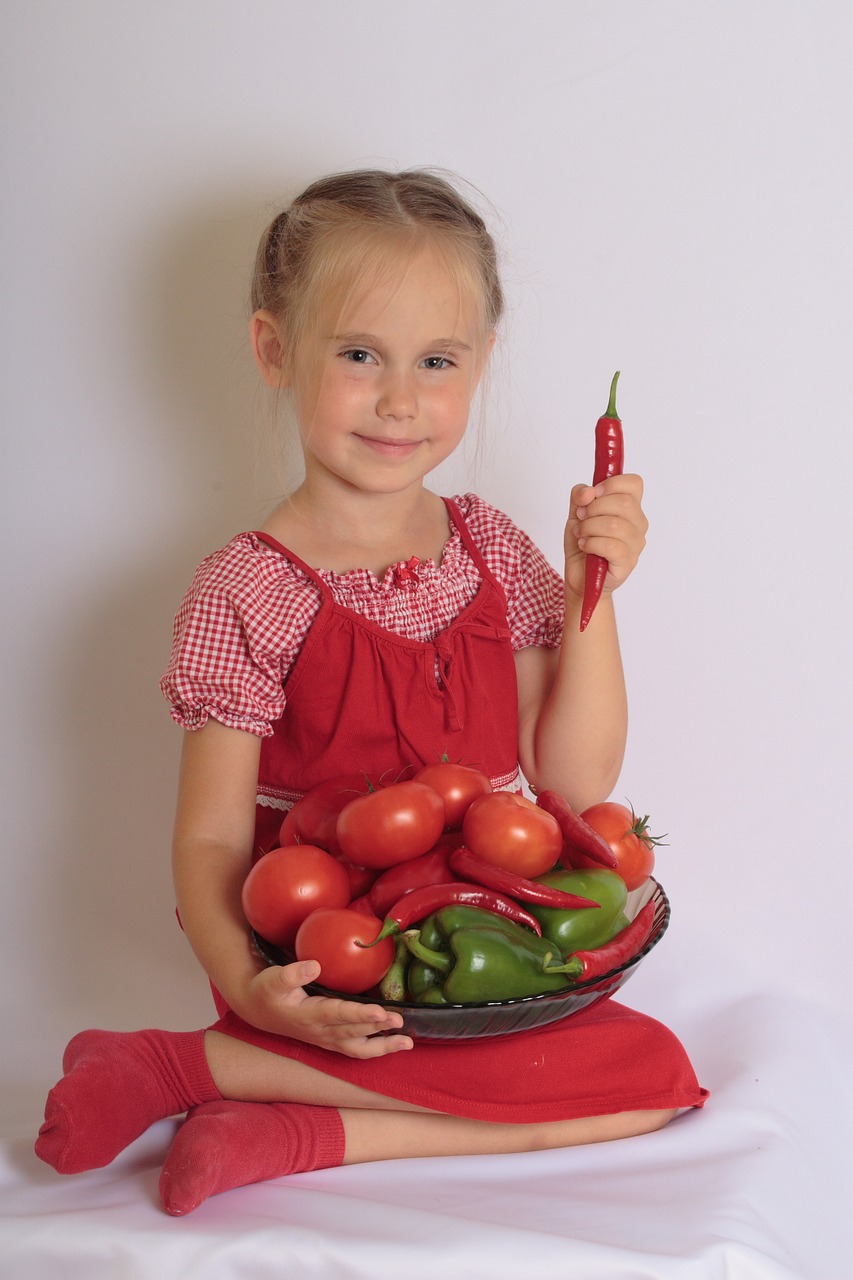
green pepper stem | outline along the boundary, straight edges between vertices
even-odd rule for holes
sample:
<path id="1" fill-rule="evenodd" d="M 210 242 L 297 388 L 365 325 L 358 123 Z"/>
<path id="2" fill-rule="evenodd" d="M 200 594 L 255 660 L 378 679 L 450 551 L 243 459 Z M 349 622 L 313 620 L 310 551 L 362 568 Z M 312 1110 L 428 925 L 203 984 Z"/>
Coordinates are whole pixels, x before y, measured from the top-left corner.
<path id="1" fill-rule="evenodd" d="M 574 957 L 570 957 L 566 962 L 560 965 L 551 965 L 552 956 L 545 959 L 543 970 L 546 974 L 551 974 L 562 973 L 571 978 L 578 978 L 582 976 L 584 967 L 582 962 L 578 960 Z"/>
<path id="2" fill-rule="evenodd" d="M 617 371 L 614 375 L 611 385 L 609 399 L 605 417 L 619 420 L 616 408 L 616 392 L 617 384 L 621 371 Z"/>
<path id="3" fill-rule="evenodd" d="M 435 951 L 422 944 L 420 940 L 420 932 L 416 930 L 410 930 L 403 935 L 407 946 L 412 955 L 440 973 L 449 973 L 454 964 L 453 957 L 447 953 Z"/>

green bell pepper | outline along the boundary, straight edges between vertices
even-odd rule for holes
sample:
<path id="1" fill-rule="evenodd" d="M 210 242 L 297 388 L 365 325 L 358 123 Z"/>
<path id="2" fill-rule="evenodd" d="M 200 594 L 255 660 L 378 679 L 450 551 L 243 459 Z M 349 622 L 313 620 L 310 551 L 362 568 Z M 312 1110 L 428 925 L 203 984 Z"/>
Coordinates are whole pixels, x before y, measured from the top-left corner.
<path id="1" fill-rule="evenodd" d="M 432 966 L 412 956 L 407 977 L 407 986 L 409 997 L 416 1002 L 422 1002 L 427 993 L 440 990 L 443 974 Z M 405 946 L 406 942 L 405 936 L 401 934 Z"/>
<path id="2" fill-rule="evenodd" d="M 519 933 L 524 937 L 535 936 L 522 926 L 506 917 L 497 914 L 484 908 L 462 904 L 453 904 L 436 910 L 419 925 L 420 943 L 432 951 L 447 951 L 449 937 L 459 928 L 487 926 L 503 930 L 516 937 Z"/>
<path id="3" fill-rule="evenodd" d="M 412 955 L 439 974 L 443 999 L 452 1005 L 507 1000 L 537 995 L 566 988 L 567 984 L 566 972 L 549 972 L 549 966 L 562 962 L 553 943 L 540 938 L 508 920 L 497 926 L 489 924 L 458 927 L 449 934 L 447 950 L 433 951 L 422 944 L 417 930 L 405 934 Z"/>
<path id="4" fill-rule="evenodd" d="M 563 909 L 527 904 L 531 913 L 539 922 L 543 937 L 555 945 L 563 958 L 577 951 L 593 949 L 609 941 L 620 929 L 627 898 L 627 890 L 624 880 L 614 871 L 603 867 L 569 871 L 553 871 L 537 878 L 538 882 L 600 902 L 600 909 Z"/>

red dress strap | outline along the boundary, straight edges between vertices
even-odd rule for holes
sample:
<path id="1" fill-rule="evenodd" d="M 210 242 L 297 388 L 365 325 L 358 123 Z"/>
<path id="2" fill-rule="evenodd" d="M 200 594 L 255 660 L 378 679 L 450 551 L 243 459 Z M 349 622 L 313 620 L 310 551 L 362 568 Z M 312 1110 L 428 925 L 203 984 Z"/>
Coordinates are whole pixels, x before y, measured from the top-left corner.
<path id="1" fill-rule="evenodd" d="M 331 598 L 331 591 L 319 573 L 288 548 L 281 543 L 272 535 L 260 530 L 254 530 L 251 535 L 277 552 L 302 571 L 321 591 L 326 597 Z"/>

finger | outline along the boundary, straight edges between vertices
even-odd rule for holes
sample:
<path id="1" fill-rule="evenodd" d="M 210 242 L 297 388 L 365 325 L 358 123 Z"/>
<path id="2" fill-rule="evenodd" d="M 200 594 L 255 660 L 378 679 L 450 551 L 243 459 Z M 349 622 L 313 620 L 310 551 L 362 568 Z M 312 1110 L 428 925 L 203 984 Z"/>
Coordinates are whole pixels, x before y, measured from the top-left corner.
<path id="1" fill-rule="evenodd" d="M 577 484 L 572 487 L 570 495 L 570 515 L 577 515 L 581 509 L 587 506 L 595 499 L 596 491 L 594 487 L 588 484 Z"/>
<path id="2" fill-rule="evenodd" d="M 392 1035 L 390 1036 L 372 1036 L 364 1038 L 353 1037 L 336 1045 L 337 1050 L 350 1056 L 365 1059 L 373 1059 L 395 1053 L 408 1051 L 414 1048 L 414 1042 L 410 1037 L 402 1035 Z"/>
<path id="3" fill-rule="evenodd" d="M 315 1016 L 319 1015 L 324 1025 L 330 1028 L 351 1030 L 357 1027 L 357 1034 L 369 1035 L 382 1031 L 397 1031 L 403 1026 L 403 1018 L 400 1013 L 391 1011 L 380 1005 L 365 1004 L 332 997 L 318 997 L 317 1002 L 318 1008 L 312 1012 Z"/>
<path id="4" fill-rule="evenodd" d="M 623 535 L 630 539 L 635 533 L 641 537 L 645 535 L 649 526 L 648 521 L 642 509 L 631 495 L 623 493 L 617 493 L 598 498 L 588 507 L 579 509 L 574 527 L 576 536 L 590 536 L 594 534 L 618 537 Z"/>
<path id="5" fill-rule="evenodd" d="M 612 572 L 617 573 L 621 565 L 627 561 L 625 543 L 619 540 L 605 537 L 582 537 L 579 541 L 579 547 L 586 555 L 596 555 L 606 560 Z"/>
<path id="6" fill-rule="evenodd" d="M 641 501 L 644 490 L 644 482 L 640 475 L 633 473 L 626 473 L 609 477 L 594 487 L 594 493 L 596 497 L 619 493 L 631 494 L 637 501 Z"/>
<path id="7" fill-rule="evenodd" d="M 603 537 L 580 538 L 579 546 L 584 553 L 601 556 L 608 563 L 608 576 L 605 582 L 609 589 L 625 581 L 636 565 L 642 550 L 643 544 L 629 545 L 620 540 Z"/>
<path id="8" fill-rule="evenodd" d="M 304 986 L 317 980 L 321 969 L 317 961 L 307 960 L 283 965 L 270 967 L 265 973 L 270 975 L 268 980 L 276 990 L 277 998 L 283 998 L 291 1004 L 289 997 L 299 999 L 304 998 Z"/>
<path id="9" fill-rule="evenodd" d="M 571 513 L 576 514 L 582 509 L 587 507 L 597 499 L 611 494 L 624 493 L 633 496 L 638 503 L 642 499 L 644 488 L 642 477 L 634 473 L 627 473 L 617 476 L 609 477 L 595 485 L 577 484 L 571 489 Z"/>

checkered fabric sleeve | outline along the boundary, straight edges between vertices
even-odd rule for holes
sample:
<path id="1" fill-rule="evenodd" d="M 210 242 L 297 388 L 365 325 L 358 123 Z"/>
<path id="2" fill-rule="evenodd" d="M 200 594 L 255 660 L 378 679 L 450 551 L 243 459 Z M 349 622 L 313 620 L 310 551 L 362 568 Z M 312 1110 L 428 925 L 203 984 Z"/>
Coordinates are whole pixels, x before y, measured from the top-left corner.
<path id="1" fill-rule="evenodd" d="M 565 589 L 563 580 L 530 538 L 505 514 L 473 494 L 466 494 L 457 501 L 473 536 L 489 568 L 504 588 L 507 597 L 509 626 L 515 651 L 530 646 L 556 648 L 561 644 L 565 610 Z"/>
<path id="2" fill-rule="evenodd" d="M 171 707 L 172 718 L 185 729 L 200 729 L 211 715 L 228 727 L 241 729 L 263 737 L 272 734 L 272 723 L 281 717 L 285 703 L 283 683 L 320 604 L 318 589 L 304 579 L 296 582 L 287 561 L 250 534 L 242 534 L 202 562 L 180 606 L 174 622 L 172 654 L 160 686 Z"/>

